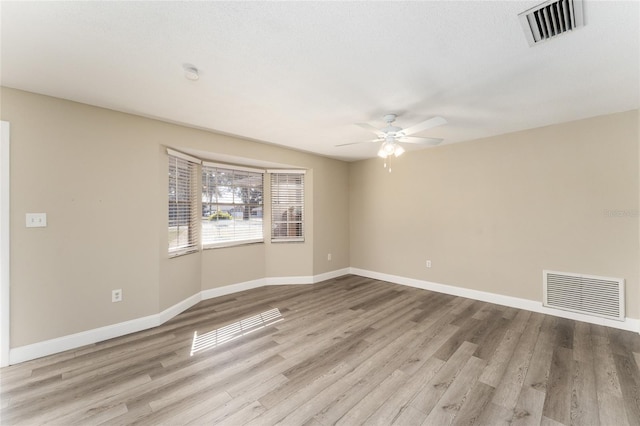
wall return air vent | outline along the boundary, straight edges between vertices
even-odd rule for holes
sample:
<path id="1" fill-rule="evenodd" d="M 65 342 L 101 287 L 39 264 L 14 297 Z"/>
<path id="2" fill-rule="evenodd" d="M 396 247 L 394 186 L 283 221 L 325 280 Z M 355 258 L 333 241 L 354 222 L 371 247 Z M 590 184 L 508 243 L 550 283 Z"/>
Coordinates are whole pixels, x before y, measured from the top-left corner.
<path id="1" fill-rule="evenodd" d="M 543 275 L 543 306 L 621 321 L 625 321 L 624 279 L 602 277 L 544 270 Z"/>
<path id="2" fill-rule="evenodd" d="M 584 26 L 583 9 L 583 5 L 582 0 L 549 0 L 518 15 L 529 45 L 533 46 L 539 43 L 580 27 Z"/>

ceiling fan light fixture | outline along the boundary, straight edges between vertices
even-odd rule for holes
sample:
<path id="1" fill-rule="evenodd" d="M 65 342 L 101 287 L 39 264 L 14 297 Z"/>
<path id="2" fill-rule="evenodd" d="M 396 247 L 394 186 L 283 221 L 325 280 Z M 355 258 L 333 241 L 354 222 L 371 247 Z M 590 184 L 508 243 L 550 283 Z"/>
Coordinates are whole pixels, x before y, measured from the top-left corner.
<path id="1" fill-rule="evenodd" d="M 358 126 L 375 134 L 377 138 L 363 142 L 348 143 L 336 145 L 337 146 L 355 145 L 361 143 L 378 143 L 382 142 L 376 155 L 384 160 L 384 167 L 387 168 L 387 163 L 392 156 L 397 157 L 401 156 L 406 150 L 399 143 L 438 145 L 443 139 L 439 139 L 411 136 L 413 134 L 439 126 L 448 123 L 443 117 L 434 117 L 424 121 L 406 129 L 392 125 L 396 119 L 396 114 L 387 114 L 383 117 L 387 125 L 385 128 L 379 129 L 366 123 L 359 123 Z M 391 172 L 391 168 L 389 164 L 389 172 Z"/>
<path id="2" fill-rule="evenodd" d="M 381 149 L 388 155 L 391 155 L 395 153 L 396 147 L 397 146 L 395 143 L 387 141 L 383 144 Z"/>

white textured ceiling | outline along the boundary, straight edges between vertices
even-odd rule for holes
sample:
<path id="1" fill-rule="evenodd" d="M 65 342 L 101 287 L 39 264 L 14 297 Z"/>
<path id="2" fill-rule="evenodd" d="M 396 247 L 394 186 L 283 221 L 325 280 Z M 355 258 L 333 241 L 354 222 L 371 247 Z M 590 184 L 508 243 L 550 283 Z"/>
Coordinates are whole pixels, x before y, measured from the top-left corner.
<path id="1" fill-rule="evenodd" d="M 1 2 L 1 81 L 2 85 L 280 145 L 349 160 L 376 156 L 377 144 L 337 147 L 333 145 L 369 139 L 371 135 L 352 123 L 365 122 L 382 128 L 382 115 L 389 112 L 399 113 L 397 124 L 405 128 L 438 114 L 450 123 L 417 135 L 446 138 L 444 143 L 459 142 L 603 114 L 640 108 L 640 2 L 585 1 L 585 27 L 531 48 L 525 40 L 517 15 L 540 1 L 460 2 Z M 195 83 L 184 78 L 183 64 L 194 64 L 200 71 L 200 80 Z"/>

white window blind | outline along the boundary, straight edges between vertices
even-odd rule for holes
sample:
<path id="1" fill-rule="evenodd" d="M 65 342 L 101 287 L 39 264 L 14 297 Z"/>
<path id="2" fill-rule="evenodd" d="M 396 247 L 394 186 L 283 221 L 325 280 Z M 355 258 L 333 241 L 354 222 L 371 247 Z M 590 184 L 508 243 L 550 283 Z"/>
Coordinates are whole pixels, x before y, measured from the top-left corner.
<path id="1" fill-rule="evenodd" d="M 283 172 L 271 171 L 271 198 L 272 242 L 277 242 L 304 241 L 304 172 L 291 171 Z"/>
<path id="2" fill-rule="evenodd" d="M 169 151 L 169 158 L 168 217 L 168 250 L 171 257 L 199 250 L 199 228 L 197 207 L 198 199 L 197 164 L 187 159 L 189 157 L 182 155 L 178 156 Z"/>
<path id="3" fill-rule="evenodd" d="M 202 235 L 204 247 L 211 247 L 250 243 L 263 241 L 263 172 L 239 167 L 214 165 L 209 163 L 204 163 L 202 170 Z"/>

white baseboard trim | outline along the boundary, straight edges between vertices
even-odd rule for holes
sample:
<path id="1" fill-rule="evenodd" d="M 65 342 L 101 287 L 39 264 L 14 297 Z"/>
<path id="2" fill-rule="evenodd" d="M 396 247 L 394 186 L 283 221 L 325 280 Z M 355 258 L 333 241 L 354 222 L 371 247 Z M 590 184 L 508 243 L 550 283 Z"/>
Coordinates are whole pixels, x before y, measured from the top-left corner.
<path id="1" fill-rule="evenodd" d="M 201 300 L 205 300 L 252 289 L 265 286 L 266 284 L 266 279 L 258 279 L 229 285 L 205 290 L 201 291 Z"/>
<path id="2" fill-rule="evenodd" d="M 285 277 L 272 277 L 266 278 L 266 285 L 288 285 L 309 284 L 313 284 L 313 276 L 289 276 Z"/>
<path id="3" fill-rule="evenodd" d="M 9 354 L 9 364 L 11 365 L 58 353 L 155 327 L 160 325 L 201 301 L 268 285 L 305 284 L 311 284 L 344 275 L 350 272 L 348 267 L 340 270 L 333 271 L 313 276 L 283 277 L 275 277 L 253 280 L 215 288 L 203 290 L 168 308 L 159 313 L 119 323 L 77 333 L 10 349 Z"/>
<path id="4" fill-rule="evenodd" d="M 107 326 L 89 330 L 78 333 L 10 349 L 10 364 L 15 364 L 46 356 L 113 338 L 140 331 L 159 325 L 159 321 L 162 314 L 156 314 Z"/>
<path id="5" fill-rule="evenodd" d="M 161 324 L 169 320 L 184 311 L 200 302 L 202 299 L 202 292 L 196 294 L 191 296 L 184 300 L 166 309 L 158 314 L 158 319 L 157 324 L 152 326 L 153 327 Z"/>
<path id="6" fill-rule="evenodd" d="M 350 268 L 345 268 L 341 269 L 320 274 L 313 276 L 313 284 L 318 283 L 327 280 L 339 277 L 350 273 Z"/>
<path id="7" fill-rule="evenodd" d="M 352 274 L 408 286 L 452 295 L 506 306 L 574 320 L 640 333 L 640 320 L 626 317 L 625 321 L 617 321 L 604 318 L 594 317 L 577 313 L 547 308 L 543 306 L 541 302 L 509 296 L 442 284 L 410 278 L 387 274 L 351 267 L 348 272 Z"/>
<path id="8" fill-rule="evenodd" d="M 15 364 L 58 353 L 158 326 L 201 301 L 269 285 L 313 284 L 348 274 L 352 274 L 408 286 L 482 301 L 550 315 L 629 331 L 640 332 L 640 320 L 628 318 L 623 322 L 601 318 L 597 318 L 575 313 L 550 309 L 543 306 L 541 302 L 420 280 L 350 267 L 311 276 L 279 277 L 270 277 L 204 290 L 156 314 L 86 331 L 10 349 L 9 364 Z"/>

